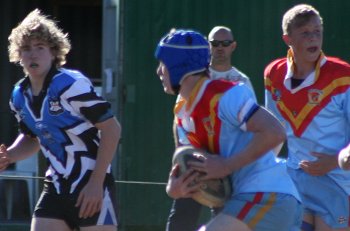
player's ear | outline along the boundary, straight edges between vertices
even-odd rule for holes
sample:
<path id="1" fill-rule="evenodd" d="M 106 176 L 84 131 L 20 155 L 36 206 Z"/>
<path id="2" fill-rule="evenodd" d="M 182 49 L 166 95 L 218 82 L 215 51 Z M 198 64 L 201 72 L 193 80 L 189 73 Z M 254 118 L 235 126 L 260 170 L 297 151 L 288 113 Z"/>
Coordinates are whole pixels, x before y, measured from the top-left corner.
<path id="1" fill-rule="evenodd" d="M 290 41 L 290 37 L 288 35 L 284 34 L 283 34 L 282 38 L 286 45 L 289 46 L 290 46 L 291 42 Z"/>
<path id="2" fill-rule="evenodd" d="M 235 41 L 231 44 L 232 50 L 233 52 L 235 50 L 237 46 L 237 42 Z"/>

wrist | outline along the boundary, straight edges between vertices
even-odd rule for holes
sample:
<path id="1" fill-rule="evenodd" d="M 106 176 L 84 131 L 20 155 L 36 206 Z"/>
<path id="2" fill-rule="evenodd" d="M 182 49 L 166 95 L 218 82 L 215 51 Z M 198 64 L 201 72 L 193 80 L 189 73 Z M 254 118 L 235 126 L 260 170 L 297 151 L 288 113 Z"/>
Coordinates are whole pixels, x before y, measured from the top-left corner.
<path id="1" fill-rule="evenodd" d="M 166 192 L 168 196 L 174 199 L 178 199 L 178 197 L 169 184 L 166 186 Z"/>
<path id="2" fill-rule="evenodd" d="M 6 157 L 8 161 L 9 164 L 12 164 L 16 162 L 16 161 L 13 157 L 12 153 L 10 149 L 6 149 L 5 153 L 6 151 Z"/>
<path id="3" fill-rule="evenodd" d="M 89 181 L 96 184 L 97 182 L 97 184 L 101 184 L 101 186 L 104 182 L 106 174 L 97 174 L 93 171 L 89 179 Z"/>

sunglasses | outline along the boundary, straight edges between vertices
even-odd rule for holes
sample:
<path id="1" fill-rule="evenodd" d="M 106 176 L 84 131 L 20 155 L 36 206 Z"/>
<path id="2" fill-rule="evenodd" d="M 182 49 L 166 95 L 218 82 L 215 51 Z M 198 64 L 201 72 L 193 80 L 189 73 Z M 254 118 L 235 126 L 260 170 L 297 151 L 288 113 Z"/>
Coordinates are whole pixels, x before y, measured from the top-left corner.
<path id="1" fill-rule="evenodd" d="M 228 40 L 219 41 L 217 40 L 214 40 L 210 41 L 210 42 L 213 47 L 217 47 L 221 44 L 223 47 L 227 47 L 231 45 L 233 42 L 234 41 Z"/>

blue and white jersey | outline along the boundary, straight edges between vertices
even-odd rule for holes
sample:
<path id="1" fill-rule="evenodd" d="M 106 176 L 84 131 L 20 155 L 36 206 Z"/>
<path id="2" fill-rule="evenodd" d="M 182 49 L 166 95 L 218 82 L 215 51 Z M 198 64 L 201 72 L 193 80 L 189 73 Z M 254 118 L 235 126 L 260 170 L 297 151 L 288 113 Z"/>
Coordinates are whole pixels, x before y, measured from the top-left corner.
<path id="1" fill-rule="evenodd" d="M 81 73 L 77 71 L 65 69 L 54 70 L 52 69 L 46 78 L 41 96 L 32 96 L 29 79 L 25 78 L 14 88 L 10 102 L 10 106 L 16 117 L 22 133 L 38 138 L 40 143 L 42 152 L 47 159 L 49 165 L 46 174 L 46 180 L 51 181 L 55 186 L 57 193 L 72 193 L 82 188 L 87 181 L 91 173 L 95 166 L 95 162 L 100 140 L 100 135 L 98 130 L 93 124 L 101 122 L 113 117 L 110 107 L 110 104 L 101 97 L 97 95 L 90 80 Z M 107 171 L 110 174 L 110 165 Z"/>

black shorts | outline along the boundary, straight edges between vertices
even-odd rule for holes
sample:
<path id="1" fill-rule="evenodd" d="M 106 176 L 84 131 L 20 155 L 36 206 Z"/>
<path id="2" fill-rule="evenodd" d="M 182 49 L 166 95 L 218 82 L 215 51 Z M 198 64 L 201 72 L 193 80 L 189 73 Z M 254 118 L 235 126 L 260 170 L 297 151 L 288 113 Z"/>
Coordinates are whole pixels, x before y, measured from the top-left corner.
<path id="1" fill-rule="evenodd" d="M 80 207 L 75 207 L 75 205 L 79 195 L 79 193 L 67 194 L 57 194 L 52 183 L 45 182 L 43 190 L 34 210 L 33 217 L 40 218 L 50 218 L 55 219 L 64 220 L 71 229 L 82 227 L 94 226 L 99 225 L 117 225 L 117 220 L 114 203 L 112 202 L 112 198 L 113 186 L 106 187 L 103 200 L 102 206 L 100 212 L 96 213 L 94 216 L 86 218 L 79 218 L 79 211 Z"/>

